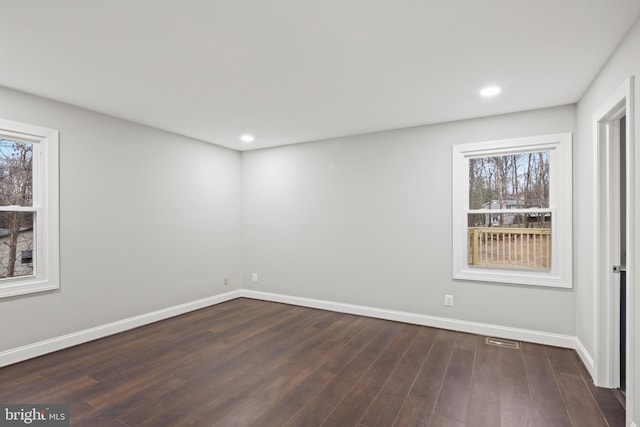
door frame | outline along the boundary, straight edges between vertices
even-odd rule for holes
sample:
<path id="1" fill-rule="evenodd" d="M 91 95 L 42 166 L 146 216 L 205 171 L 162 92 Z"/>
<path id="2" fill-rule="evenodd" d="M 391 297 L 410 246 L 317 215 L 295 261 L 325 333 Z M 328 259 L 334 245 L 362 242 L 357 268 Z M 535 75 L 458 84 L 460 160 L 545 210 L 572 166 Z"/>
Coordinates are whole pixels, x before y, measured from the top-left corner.
<path id="1" fill-rule="evenodd" d="M 594 275 L 595 296 L 594 301 L 595 324 L 595 370 L 594 381 L 596 385 L 609 388 L 619 388 L 620 363 L 619 354 L 619 289 L 615 285 L 616 281 L 612 271 L 612 266 L 619 253 L 619 246 L 615 247 L 616 239 L 614 234 L 619 228 L 619 218 L 613 216 L 615 203 L 619 205 L 619 190 L 616 195 L 616 172 L 614 164 L 619 144 L 613 144 L 620 139 L 619 121 L 621 117 L 626 115 L 626 234 L 627 256 L 627 284 L 635 284 L 634 215 L 634 114 L 633 107 L 634 77 L 629 77 L 622 84 L 593 115 L 595 172 L 594 177 L 595 200 L 594 207 L 595 216 Z M 627 385 L 627 399 L 633 398 L 633 356 L 634 294 L 633 286 L 627 285 L 626 377 Z M 627 405 L 628 415 L 633 405 Z"/>

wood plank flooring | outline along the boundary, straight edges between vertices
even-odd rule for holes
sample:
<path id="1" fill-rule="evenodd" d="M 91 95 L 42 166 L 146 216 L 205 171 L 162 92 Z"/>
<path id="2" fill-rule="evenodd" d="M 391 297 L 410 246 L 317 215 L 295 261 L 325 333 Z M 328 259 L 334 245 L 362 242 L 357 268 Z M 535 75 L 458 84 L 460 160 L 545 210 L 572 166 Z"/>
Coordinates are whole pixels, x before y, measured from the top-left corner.
<path id="1" fill-rule="evenodd" d="M 365 427 L 388 426 L 542 426 L 611 426 L 624 426 L 624 409 L 612 391 L 595 387 L 574 351 L 526 343 L 517 350 L 486 345 L 481 336 L 262 301 L 238 299 L 0 369 L 0 403 L 69 403 L 72 426 L 280 426 Z"/>

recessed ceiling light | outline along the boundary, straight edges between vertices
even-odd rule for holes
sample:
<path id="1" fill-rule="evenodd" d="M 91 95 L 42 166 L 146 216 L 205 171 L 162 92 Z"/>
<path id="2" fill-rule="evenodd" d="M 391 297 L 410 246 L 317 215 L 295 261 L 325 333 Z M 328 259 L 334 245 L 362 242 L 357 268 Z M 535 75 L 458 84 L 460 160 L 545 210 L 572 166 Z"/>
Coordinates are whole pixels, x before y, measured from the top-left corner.
<path id="1" fill-rule="evenodd" d="M 481 90 L 480 94 L 484 97 L 491 97 L 496 95 L 500 93 L 501 91 L 500 87 L 496 86 L 491 86 L 485 88 Z"/>
<path id="2" fill-rule="evenodd" d="M 254 142 L 255 139 L 253 135 L 247 134 L 245 134 L 240 137 L 240 138 L 242 142 L 249 143 Z"/>

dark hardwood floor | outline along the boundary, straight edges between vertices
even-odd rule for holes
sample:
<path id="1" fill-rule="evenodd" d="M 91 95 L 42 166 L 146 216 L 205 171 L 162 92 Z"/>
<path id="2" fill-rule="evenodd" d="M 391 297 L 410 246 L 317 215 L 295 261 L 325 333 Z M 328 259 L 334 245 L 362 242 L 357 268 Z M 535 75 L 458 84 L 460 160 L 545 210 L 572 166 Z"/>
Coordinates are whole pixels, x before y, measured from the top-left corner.
<path id="1" fill-rule="evenodd" d="M 624 409 L 612 391 L 596 388 L 574 351 L 526 343 L 518 350 L 488 346 L 481 336 L 255 300 L 238 299 L 0 369 L 0 403 L 69 403 L 72 426 L 316 426 L 363 427 L 386 426 L 573 426 L 624 426 Z"/>

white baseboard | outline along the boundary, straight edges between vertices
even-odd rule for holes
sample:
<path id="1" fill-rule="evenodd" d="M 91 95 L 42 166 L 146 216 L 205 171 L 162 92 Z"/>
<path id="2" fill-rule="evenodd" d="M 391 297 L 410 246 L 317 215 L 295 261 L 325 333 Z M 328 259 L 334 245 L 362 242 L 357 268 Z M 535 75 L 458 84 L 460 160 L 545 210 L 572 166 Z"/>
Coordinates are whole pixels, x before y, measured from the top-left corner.
<path id="1" fill-rule="evenodd" d="M 567 348 L 576 349 L 579 341 L 573 336 L 536 331 L 453 319 L 391 310 L 320 300 L 243 289 L 242 292 L 244 297 L 326 310 L 344 313 L 433 327 L 515 340 Z"/>
<path id="2" fill-rule="evenodd" d="M 28 345 L 0 352 L 0 367 L 8 365 L 80 344 L 162 320 L 206 307 L 242 297 L 242 290 L 237 290 L 182 304 L 106 324 Z"/>
<path id="3" fill-rule="evenodd" d="M 575 349 L 583 363 L 587 369 L 592 379 L 595 379 L 595 366 L 593 358 L 578 338 L 575 338 L 576 344 Z"/>
<path id="4" fill-rule="evenodd" d="M 0 367 L 8 365 L 104 337 L 213 305 L 242 297 L 289 304 L 338 312 L 458 331 L 476 334 L 575 349 L 591 374 L 593 370 L 593 359 L 576 337 L 572 336 L 501 326 L 406 312 L 285 295 L 244 289 L 240 289 L 226 293 L 182 304 L 65 335 L 21 347 L 0 352 Z"/>

